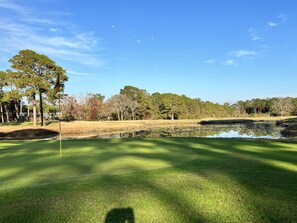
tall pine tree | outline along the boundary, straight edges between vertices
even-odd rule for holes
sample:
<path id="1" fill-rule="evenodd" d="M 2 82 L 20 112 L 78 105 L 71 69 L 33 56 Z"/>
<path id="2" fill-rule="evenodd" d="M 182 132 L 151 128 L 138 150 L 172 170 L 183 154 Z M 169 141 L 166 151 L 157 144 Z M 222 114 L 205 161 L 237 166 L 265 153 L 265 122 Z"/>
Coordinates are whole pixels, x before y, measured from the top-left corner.
<path id="1" fill-rule="evenodd" d="M 52 95 L 53 90 L 57 76 L 60 75 L 61 86 L 65 86 L 62 84 L 69 79 L 66 74 L 66 71 L 59 66 L 55 64 L 55 62 L 46 56 L 27 49 L 28 50 L 22 50 L 16 55 L 12 58 L 9 61 L 14 72 L 10 72 L 13 76 L 15 81 L 14 83 L 16 86 L 24 91 L 26 95 L 30 96 L 33 106 L 33 126 L 36 126 L 36 95 L 39 95 L 41 121 L 41 125 L 43 125 L 43 95 L 45 94 Z M 63 90 L 61 87 L 59 91 Z"/>

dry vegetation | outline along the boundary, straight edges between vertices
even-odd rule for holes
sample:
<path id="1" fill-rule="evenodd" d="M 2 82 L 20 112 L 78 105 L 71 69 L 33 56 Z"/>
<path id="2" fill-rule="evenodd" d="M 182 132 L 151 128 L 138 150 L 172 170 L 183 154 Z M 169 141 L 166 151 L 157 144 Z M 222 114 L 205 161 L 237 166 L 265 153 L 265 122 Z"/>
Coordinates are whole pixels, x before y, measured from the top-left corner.
<path id="1" fill-rule="evenodd" d="M 141 120 L 134 121 L 83 121 L 63 122 L 61 123 L 63 135 L 65 136 L 80 135 L 88 136 L 92 134 L 109 133 L 121 132 L 125 131 L 142 130 L 147 129 L 155 127 L 170 126 L 174 125 L 175 126 L 193 126 L 198 124 L 201 120 Z M 5 132 L 5 133 L 14 131 L 19 130 L 28 130 L 32 128 L 31 126 L 0 126 L 0 132 Z M 50 130 L 58 131 L 59 127 L 58 128 L 58 123 L 53 123 L 43 127 L 38 128 Z"/>
<path id="2" fill-rule="evenodd" d="M 155 127 L 170 126 L 174 125 L 175 126 L 194 126 L 198 124 L 201 120 L 173 120 L 175 121 L 169 120 L 138 120 L 136 121 L 77 121 L 66 123 L 62 123 L 62 130 L 64 135 L 82 135 L 106 133 L 112 133 L 128 131 L 143 130 Z M 58 124 L 56 123 L 45 127 L 52 130 L 58 128 Z"/>

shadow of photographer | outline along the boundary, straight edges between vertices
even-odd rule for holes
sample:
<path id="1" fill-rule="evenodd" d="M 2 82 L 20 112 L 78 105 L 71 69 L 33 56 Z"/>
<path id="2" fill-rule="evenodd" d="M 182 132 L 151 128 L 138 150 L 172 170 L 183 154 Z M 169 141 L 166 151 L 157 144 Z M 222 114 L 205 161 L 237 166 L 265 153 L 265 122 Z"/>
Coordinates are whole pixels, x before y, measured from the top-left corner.
<path id="1" fill-rule="evenodd" d="M 107 213 L 105 219 L 104 223 L 135 223 L 134 213 L 132 208 L 128 207 L 126 208 L 114 208 Z"/>

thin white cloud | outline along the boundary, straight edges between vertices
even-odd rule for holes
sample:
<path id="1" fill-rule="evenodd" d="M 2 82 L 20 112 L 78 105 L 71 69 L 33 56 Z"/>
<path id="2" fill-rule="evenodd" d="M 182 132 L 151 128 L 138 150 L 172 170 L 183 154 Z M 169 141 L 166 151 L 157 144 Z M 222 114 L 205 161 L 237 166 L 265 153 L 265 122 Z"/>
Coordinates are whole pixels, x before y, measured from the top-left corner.
<path id="1" fill-rule="evenodd" d="M 36 46 L 31 45 L 30 47 L 26 47 L 46 54 L 53 55 L 58 58 L 62 60 L 68 61 L 77 62 L 83 65 L 97 66 L 100 67 L 104 66 L 105 63 L 103 59 L 102 59 L 96 55 L 88 54 L 81 53 L 73 51 L 60 49 L 60 50 L 56 48 L 52 48 L 40 46 L 34 47 Z"/>
<path id="2" fill-rule="evenodd" d="M 141 43 L 143 41 L 140 40 L 136 40 L 136 43 Z"/>
<path id="3" fill-rule="evenodd" d="M 250 57 L 248 58 L 256 56 L 258 53 L 254 51 L 244 50 L 236 50 L 238 51 L 233 51 L 232 54 L 233 55 L 238 58 L 246 57 Z"/>
<path id="4" fill-rule="evenodd" d="M 278 23 L 273 22 L 269 22 L 267 23 L 270 27 L 274 27 L 278 25 Z"/>
<path id="5" fill-rule="evenodd" d="M 270 21 L 266 24 L 271 28 L 273 28 L 282 24 L 286 22 L 287 22 L 288 19 L 288 15 L 283 13 L 281 13 L 273 20 L 277 20 L 275 21 Z"/>
<path id="6" fill-rule="evenodd" d="M 232 66 L 235 65 L 235 61 L 231 59 L 224 61 L 224 65 L 228 66 Z"/>
<path id="7" fill-rule="evenodd" d="M 48 25 L 53 25 L 57 23 L 52 21 L 53 20 L 47 19 L 35 18 L 29 17 L 31 18 L 23 18 L 23 21 L 28 23 L 35 24 L 39 24 L 37 23 Z"/>
<path id="8" fill-rule="evenodd" d="M 261 37 L 255 35 L 251 37 L 251 41 L 261 40 Z"/>
<path id="9" fill-rule="evenodd" d="M 215 60 L 213 59 L 207 59 L 209 60 L 205 60 L 204 63 L 209 64 L 211 64 L 215 63 Z"/>
<path id="10" fill-rule="evenodd" d="M 93 32 L 81 32 L 71 29 L 64 23 L 59 24 L 50 17 L 46 17 L 37 14 L 31 15 L 30 10 L 38 11 L 31 7 L 28 11 L 26 7 L 10 3 L 6 1 L 0 0 L 0 7 L 12 11 L 12 15 L 9 19 L 0 16 L 0 52 L 10 52 L 12 55 L 22 49 L 31 49 L 49 56 L 53 58 L 53 59 L 58 58 L 62 60 L 75 62 L 84 65 L 99 66 L 99 67 L 104 65 L 104 61 L 98 53 L 103 51 L 100 45 L 103 39 L 97 38 Z M 56 27 L 52 27 L 53 23 Z M 26 14 L 22 13 L 24 10 Z"/>
<path id="11" fill-rule="evenodd" d="M 252 29 L 248 29 L 250 30 L 248 31 L 250 36 L 250 40 L 253 41 L 263 40 L 263 38 L 258 34 L 257 33 L 255 29 L 251 28 Z"/>
<path id="12" fill-rule="evenodd" d="M 31 9 L 14 3 L 10 1 L 4 0 L 0 0 L 0 8 L 9 9 L 7 10 L 13 11 L 19 14 L 27 14 L 31 12 Z"/>
<path id="13" fill-rule="evenodd" d="M 283 13 L 282 13 L 278 15 L 278 19 L 282 22 L 284 23 L 285 22 L 288 20 L 288 15 Z"/>
<path id="14" fill-rule="evenodd" d="M 261 30 L 263 31 L 259 33 L 259 31 L 253 28 L 251 28 L 248 30 L 249 36 L 251 41 L 265 41 L 265 39 L 263 35 L 264 31 L 269 31 L 269 30 L 277 27 L 282 25 L 283 23 L 287 22 L 288 18 L 288 15 L 284 13 L 280 13 L 280 14 L 266 23 L 266 30 Z"/>
<path id="15" fill-rule="evenodd" d="M 97 74 L 92 73 L 80 72 L 69 70 L 66 72 L 69 74 L 75 75 L 73 76 L 86 77 L 94 76 Z"/>
<path id="16" fill-rule="evenodd" d="M 49 30 L 52 32 L 57 32 L 59 30 L 56 28 L 50 28 Z"/>

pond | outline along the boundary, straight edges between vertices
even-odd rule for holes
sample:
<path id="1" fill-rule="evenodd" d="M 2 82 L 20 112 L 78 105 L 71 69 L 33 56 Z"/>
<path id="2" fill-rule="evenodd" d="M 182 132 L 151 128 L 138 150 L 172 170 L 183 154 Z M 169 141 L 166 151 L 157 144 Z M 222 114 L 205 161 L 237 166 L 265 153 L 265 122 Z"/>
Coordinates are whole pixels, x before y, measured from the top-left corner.
<path id="1" fill-rule="evenodd" d="M 201 137 L 224 138 L 262 138 L 277 139 L 282 138 L 281 132 L 282 128 L 275 125 L 275 122 L 253 122 L 255 123 L 233 124 L 216 124 L 200 125 L 188 127 L 183 127 L 177 126 L 158 128 L 152 128 L 152 129 L 127 132 L 112 134 L 101 135 L 89 137 L 90 138 L 131 138 L 154 137 Z"/>

